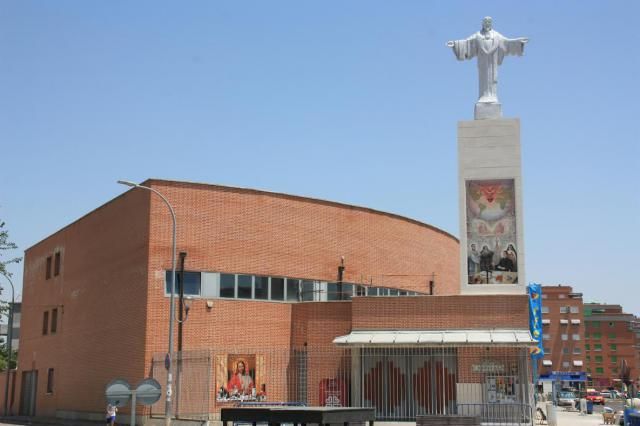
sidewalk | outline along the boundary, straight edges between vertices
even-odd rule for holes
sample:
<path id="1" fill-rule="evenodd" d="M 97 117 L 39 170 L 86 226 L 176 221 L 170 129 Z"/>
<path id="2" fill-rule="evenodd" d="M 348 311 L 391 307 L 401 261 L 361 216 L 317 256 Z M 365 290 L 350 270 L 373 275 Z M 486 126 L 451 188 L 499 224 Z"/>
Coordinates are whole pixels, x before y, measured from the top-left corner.
<path id="1" fill-rule="evenodd" d="M 589 426 L 604 425 L 603 420 L 602 414 L 596 413 L 589 415 L 582 415 L 578 412 L 572 411 L 557 410 L 557 414 L 558 426 Z"/>

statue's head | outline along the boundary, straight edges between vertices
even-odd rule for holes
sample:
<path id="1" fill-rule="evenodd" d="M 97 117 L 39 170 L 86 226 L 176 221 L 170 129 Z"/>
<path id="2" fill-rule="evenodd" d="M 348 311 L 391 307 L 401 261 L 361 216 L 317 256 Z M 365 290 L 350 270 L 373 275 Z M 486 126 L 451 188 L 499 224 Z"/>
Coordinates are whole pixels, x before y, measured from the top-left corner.
<path id="1" fill-rule="evenodd" d="M 488 31 L 492 30 L 492 18 L 488 16 L 482 19 L 482 30 L 484 31 Z"/>

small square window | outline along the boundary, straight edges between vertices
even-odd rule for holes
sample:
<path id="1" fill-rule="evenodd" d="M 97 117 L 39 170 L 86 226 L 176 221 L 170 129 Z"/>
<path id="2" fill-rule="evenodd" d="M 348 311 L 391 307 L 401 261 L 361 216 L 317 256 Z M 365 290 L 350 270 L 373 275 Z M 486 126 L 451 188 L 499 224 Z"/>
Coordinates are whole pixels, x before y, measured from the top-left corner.
<path id="1" fill-rule="evenodd" d="M 567 341 L 568 339 L 568 334 L 561 334 L 561 340 L 563 341 Z"/>
<path id="2" fill-rule="evenodd" d="M 582 351 L 580 347 L 574 347 L 573 350 L 573 354 L 581 354 Z"/>
<path id="3" fill-rule="evenodd" d="M 617 337 L 615 333 L 609 333 L 608 337 L 610 338 L 608 339 L 616 339 L 616 337 Z"/>
<path id="4" fill-rule="evenodd" d="M 565 347 L 562 348 L 562 353 L 565 354 L 569 354 L 569 348 Z"/>
<path id="5" fill-rule="evenodd" d="M 267 277 L 257 276 L 254 278 L 255 282 L 255 299 L 264 300 L 268 300 L 268 296 L 269 278 Z"/>
<path id="6" fill-rule="evenodd" d="M 562 364 L 563 367 L 566 368 L 570 366 L 570 363 L 567 361 L 563 361 Z"/>
<path id="7" fill-rule="evenodd" d="M 543 314 L 548 313 L 549 313 L 549 307 L 547 306 L 542 306 L 541 311 Z"/>
<path id="8" fill-rule="evenodd" d="M 53 367 L 48 369 L 47 380 L 47 391 L 45 391 L 49 394 L 52 394 L 54 390 L 54 371 Z"/>
<path id="9" fill-rule="evenodd" d="M 550 335 L 548 334 L 543 334 L 542 338 L 544 339 L 542 340 L 550 340 Z"/>
<path id="10" fill-rule="evenodd" d="M 561 306 L 559 309 L 559 312 L 562 313 L 568 313 L 569 311 L 569 307 L 565 306 Z"/>
<path id="11" fill-rule="evenodd" d="M 613 364 L 617 363 L 618 359 L 618 357 L 616 356 L 611 356 L 610 359 L 611 363 L 615 363 Z"/>
<path id="12" fill-rule="evenodd" d="M 580 334 L 572 334 L 572 340 L 577 341 L 581 340 L 580 339 Z"/>
<path id="13" fill-rule="evenodd" d="M 54 271 L 54 276 L 58 276 L 60 274 L 61 264 L 61 254 L 60 252 L 56 252 L 55 254 Z"/>
<path id="14" fill-rule="evenodd" d="M 220 274 L 220 298 L 235 298 L 235 274 Z"/>
<path id="15" fill-rule="evenodd" d="M 579 313 L 579 307 L 577 306 L 570 306 L 570 313 Z"/>
<path id="16" fill-rule="evenodd" d="M 252 299 L 252 283 L 253 277 L 249 275 L 238 275 L 238 293 L 237 297 L 241 299 Z"/>
<path id="17" fill-rule="evenodd" d="M 279 278 L 271 277 L 271 300 L 275 300 L 282 301 L 284 300 L 285 291 L 284 284 L 284 278 Z"/>
<path id="18" fill-rule="evenodd" d="M 184 295 L 193 296 L 199 296 L 201 293 L 201 272 L 195 272 L 185 271 L 182 273 L 176 271 L 174 290 L 176 295 L 179 295 L 182 285 L 182 281 L 184 281 Z M 165 281 L 166 285 L 165 288 L 166 294 L 170 295 L 171 291 L 172 270 L 167 270 L 165 276 Z"/>
<path id="19" fill-rule="evenodd" d="M 610 345 L 610 350 L 613 351 L 617 351 L 617 344 L 610 344 L 609 347 Z"/>
<path id="20" fill-rule="evenodd" d="M 50 255 L 46 260 L 46 278 L 47 280 L 51 278 L 52 274 L 52 258 Z"/>
<path id="21" fill-rule="evenodd" d="M 596 369 L 596 373 L 599 374 L 603 374 L 604 372 L 604 368 L 600 367 L 597 367 Z"/>

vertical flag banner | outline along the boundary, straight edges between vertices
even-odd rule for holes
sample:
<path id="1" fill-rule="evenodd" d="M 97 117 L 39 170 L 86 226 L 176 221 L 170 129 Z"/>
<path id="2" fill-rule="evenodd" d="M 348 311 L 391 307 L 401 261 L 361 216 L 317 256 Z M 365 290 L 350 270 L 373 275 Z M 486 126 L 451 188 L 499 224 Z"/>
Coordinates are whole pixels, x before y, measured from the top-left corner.
<path id="1" fill-rule="evenodd" d="M 536 360 L 542 358 L 544 354 L 542 338 L 542 314 L 541 310 L 542 306 L 542 298 L 541 285 L 533 283 L 527 286 L 527 290 L 529 298 L 529 319 L 530 331 L 533 337 L 537 341 L 537 345 L 531 349 L 531 358 Z"/>

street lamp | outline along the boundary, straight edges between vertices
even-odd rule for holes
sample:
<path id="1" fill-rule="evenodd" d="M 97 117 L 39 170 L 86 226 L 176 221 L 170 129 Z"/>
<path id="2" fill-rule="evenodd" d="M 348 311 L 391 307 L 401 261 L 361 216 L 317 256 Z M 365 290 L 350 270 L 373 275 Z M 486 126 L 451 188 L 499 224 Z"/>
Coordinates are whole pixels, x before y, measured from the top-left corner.
<path id="1" fill-rule="evenodd" d="M 166 393 L 165 416 L 165 423 L 167 426 L 171 425 L 172 411 L 172 405 L 171 401 L 172 393 L 172 383 L 171 358 L 173 350 L 173 335 L 175 316 L 174 310 L 176 266 L 176 218 L 174 210 L 172 206 L 167 199 L 158 191 L 150 187 L 141 185 L 128 181 L 118 180 L 117 183 L 130 187 L 148 190 L 159 196 L 167 206 L 171 214 L 173 227 L 172 258 L 171 290 L 170 294 L 169 315 L 169 324 L 168 351 L 165 364 L 167 370 Z"/>
<path id="2" fill-rule="evenodd" d="M 7 330 L 7 364 L 5 389 L 4 402 L 4 415 L 8 417 L 8 402 L 9 382 L 11 365 L 12 351 L 12 343 L 13 313 L 15 301 L 14 299 L 15 293 L 14 287 L 12 282 L 8 275 L 3 273 L 2 275 L 6 278 L 10 285 L 12 290 L 12 295 L 10 311 L 8 319 Z"/>

